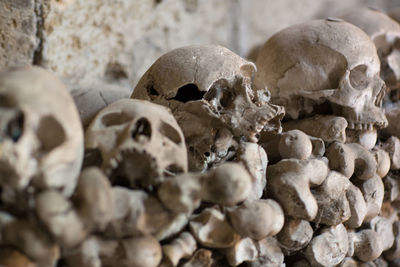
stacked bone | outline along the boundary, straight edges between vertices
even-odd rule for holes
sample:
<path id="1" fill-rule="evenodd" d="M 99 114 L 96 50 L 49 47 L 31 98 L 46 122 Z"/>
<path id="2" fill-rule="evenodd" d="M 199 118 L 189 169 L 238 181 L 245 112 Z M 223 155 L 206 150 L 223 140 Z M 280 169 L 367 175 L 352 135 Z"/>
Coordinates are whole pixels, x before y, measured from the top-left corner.
<path id="1" fill-rule="evenodd" d="M 0 264 L 6 266 L 186 266 L 383 266 L 400 264 L 400 221 L 398 217 L 400 198 L 400 133 L 396 130 L 399 111 L 397 93 L 399 71 L 396 67 L 398 38 L 383 26 L 396 23 L 381 12 L 365 9 L 342 16 L 359 27 L 338 19 L 317 20 L 287 28 L 271 37 L 259 51 L 255 65 L 221 46 L 190 46 L 176 49 L 160 57 L 143 76 L 129 99 L 121 99 L 102 107 L 90 122 L 84 116 L 80 122 L 77 110 L 63 85 L 46 71 L 36 68 L 10 69 L 0 74 L 0 180 L 1 184 L 0 223 Z M 76 101 L 79 111 L 96 110 L 87 98 Z M 379 24 L 380 35 L 391 34 L 380 38 L 367 23 Z M 87 126 L 84 141 L 81 123 Z M 384 98 L 386 81 L 389 97 Z"/>

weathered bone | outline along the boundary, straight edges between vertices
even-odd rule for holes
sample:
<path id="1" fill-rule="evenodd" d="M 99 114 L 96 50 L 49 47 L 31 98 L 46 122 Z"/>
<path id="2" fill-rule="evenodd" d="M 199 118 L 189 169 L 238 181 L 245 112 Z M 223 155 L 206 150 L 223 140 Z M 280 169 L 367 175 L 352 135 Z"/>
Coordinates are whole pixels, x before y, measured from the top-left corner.
<path id="1" fill-rule="evenodd" d="M 66 196 L 70 196 L 74 190 L 82 163 L 83 157 L 83 131 L 77 110 L 71 97 L 65 87 L 57 78 L 47 71 L 38 67 L 23 67 L 5 70 L 0 75 L 0 148 L 2 152 L 0 156 L 0 170 L 1 176 L 0 183 L 19 190 L 26 188 L 30 183 L 31 189 L 56 189 L 60 191 Z"/>
<path id="2" fill-rule="evenodd" d="M 255 89 L 268 88 L 271 92 L 271 102 L 276 104 L 285 106 L 287 117 L 294 119 L 306 116 L 313 116 L 313 112 L 318 113 L 320 109 L 330 110 L 336 116 L 344 117 L 347 121 L 346 136 L 347 142 L 357 142 L 369 149 L 374 146 L 377 138 L 376 129 L 384 128 L 388 123 L 381 108 L 384 92 L 384 82 L 379 76 L 380 64 L 375 45 L 368 35 L 356 26 L 338 19 L 326 19 L 324 20 L 314 20 L 286 28 L 273 35 L 260 50 L 257 58 L 256 65 L 258 70 L 255 77 Z"/>
<path id="3" fill-rule="evenodd" d="M 377 173 L 381 178 L 385 177 L 388 173 L 390 169 L 391 162 L 389 154 L 384 150 L 381 148 L 377 146 L 372 150 L 373 155 L 374 154 L 377 164 Z"/>
<path id="4" fill-rule="evenodd" d="M 367 212 L 364 219 L 365 223 L 369 221 L 379 214 L 383 202 L 384 194 L 384 185 L 382 180 L 377 174 L 372 178 L 364 181 L 360 180 L 354 179 L 353 183 L 360 189 L 364 197 L 366 204 L 367 208 Z"/>
<path id="5" fill-rule="evenodd" d="M 318 207 L 318 212 L 316 216 L 313 220 L 314 222 L 332 226 L 337 225 L 346 221 L 351 217 L 351 210 L 349 202 L 346 196 L 348 187 L 351 184 L 348 179 L 341 174 L 332 170 L 327 177 L 321 185 L 312 190 L 313 195 L 317 201 Z"/>
<path id="6" fill-rule="evenodd" d="M 285 254 L 289 255 L 306 247 L 311 240 L 313 236 L 313 230 L 309 222 L 305 220 L 298 219 L 286 217 L 285 220 L 285 224 L 281 231 L 276 236 L 280 246 Z"/>
<path id="7" fill-rule="evenodd" d="M 355 143 L 349 144 L 345 144 L 334 142 L 328 147 L 326 152 L 326 156 L 329 160 L 329 167 L 333 170 L 335 170 L 341 173 L 346 177 L 349 178 L 353 176 L 353 174 L 358 178 L 364 180 L 372 178 L 377 172 L 377 163 L 373 154 L 366 149 L 360 145 Z"/>
<path id="8" fill-rule="evenodd" d="M 88 230 L 84 226 L 78 214 L 70 202 L 59 193 L 53 190 L 49 190 L 39 194 L 36 200 L 36 212 L 41 221 L 45 224 L 48 230 L 62 247 L 72 247 L 77 245 L 85 239 L 88 234 Z"/>
<path id="9" fill-rule="evenodd" d="M 256 71 L 254 64 L 245 60 L 224 47 L 212 45 L 194 45 L 175 49 L 161 56 L 147 71 L 141 79 L 133 92 L 132 97 L 151 101 L 171 108 L 185 136 L 189 154 L 190 171 L 203 171 L 212 166 L 227 161 L 235 155 L 237 144 L 243 139 L 248 142 L 257 142 L 258 138 L 257 134 L 263 130 L 280 131 L 280 120 L 284 114 L 284 108 L 272 105 L 263 100 L 266 90 L 260 94 L 254 95 L 252 88 L 252 79 Z"/>
<path id="10" fill-rule="evenodd" d="M 266 183 L 266 171 L 268 163 L 267 155 L 264 149 L 259 145 L 254 143 L 246 142 L 241 142 L 238 149 L 237 154 L 238 161 L 242 163 L 250 174 L 252 178 L 252 186 L 251 191 L 247 199 L 251 200 L 254 199 L 258 199 L 262 197 Z"/>
<path id="11" fill-rule="evenodd" d="M 245 201 L 242 205 L 228 210 L 228 216 L 233 227 L 241 237 L 249 237 L 255 240 L 260 240 L 270 236 L 275 235 L 280 232 L 284 224 L 284 214 L 282 209 L 278 203 L 271 199 L 261 199 L 259 200 L 255 200 Z"/>
<path id="12" fill-rule="evenodd" d="M 246 199 L 250 194 L 252 186 L 252 180 L 250 175 L 242 165 L 237 163 L 225 163 L 209 171 L 202 178 L 202 189 L 201 196 L 202 200 L 222 205 L 229 206 L 234 205 Z"/>
<path id="13" fill-rule="evenodd" d="M 380 144 L 380 147 L 389 154 L 390 160 L 390 169 L 392 170 L 396 170 L 400 169 L 400 141 L 398 137 L 392 136 L 385 142 Z"/>
<path id="14" fill-rule="evenodd" d="M 351 10 L 342 16 L 343 19 L 355 25 L 367 33 L 375 43 L 381 63 L 381 76 L 388 87 L 391 98 L 395 101 L 399 100 L 400 73 L 399 58 L 399 49 L 397 45 L 398 41 L 400 38 L 400 25 L 384 13 L 372 8 L 358 8 Z"/>
<path id="15" fill-rule="evenodd" d="M 348 256 L 352 256 L 363 262 L 371 261 L 379 257 L 383 250 L 382 240 L 378 234 L 374 231 L 370 229 L 366 229 L 358 232 L 354 232 L 352 231 L 348 233 L 349 243 L 349 249 L 347 253 Z"/>
<path id="16" fill-rule="evenodd" d="M 280 138 L 279 145 L 279 153 L 283 159 L 293 158 L 297 159 L 304 160 L 308 159 L 311 155 L 312 151 L 312 144 L 309 138 L 306 134 L 301 131 L 297 130 L 290 130 L 290 131 L 283 133 Z"/>
<path id="17" fill-rule="evenodd" d="M 346 142 L 346 134 L 345 130 L 348 125 L 346 119 L 342 117 L 327 115 L 316 115 L 316 116 L 299 120 L 288 121 L 288 122 L 282 124 L 283 130 L 286 131 L 297 129 L 311 136 L 320 138 L 326 142 L 331 142 L 335 141 L 343 143 Z"/>
<path id="18" fill-rule="evenodd" d="M 323 230 L 320 234 L 315 236 L 311 241 L 308 246 L 305 252 L 305 256 L 312 266 L 334 266 L 340 263 L 345 257 L 348 251 L 349 244 L 348 243 L 348 236 L 347 232 L 345 228 L 342 224 L 338 224 L 340 225 L 330 227 Z"/>
<path id="19" fill-rule="evenodd" d="M 234 245 L 240 238 L 238 234 L 231 227 L 226 220 L 225 215 L 218 210 L 214 208 L 207 208 L 197 215 L 193 215 L 189 222 L 191 232 L 196 238 L 198 242 L 202 245 L 206 247 L 213 248 L 228 248 Z"/>
<path id="20" fill-rule="evenodd" d="M 213 262 L 212 256 L 212 252 L 209 250 L 202 248 L 198 250 L 197 250 L 188 262 L 182 265 L 182 267 L 211 267 Z"/>
<path id="21" fill-rule="evenodd" d="M 167 258 L 168 263 L 172 265 L 173 266 L 177 266 L 180 260 L 185 258 L 189 258 L 195 251 L 197 248 L 196 240 L 194 238 L 189 232 L 183 232 L 175 239 L 170 243 L 162 246 L 162 249 L 164 257 Z"/>
<path id="22" fill-rule="evenodd" d="M 393 245 L 395 238 L 393 230 L 393 222 L 390 218 L 386 218 L 381 216 L 377 216 L 368 222 L 368 224 L 369 228 L 375 231 L 381 239 L 381 240 L 383 251 L 390 249 Z"/>
<path id="23" fill-rule="evenodd" d="M 98 168 L 93 167 L 83 170 L 79 178 L 74 200 L 77 207 L 77 211 L 86 228 L 90 231 L 97 230 L 103 231 L 112 218 L 113 211 L 112 188 L 108 179 Z"/>
<path id="24" fill-rule="evenodd" d="M 186 172 L 188 167 L 186 146 L 182 132 L 171 112 L 165 107 L 141 100 L 121 99 L 109 105 L 99 112 L 87 129 L 85 146 L 87 151 L 97 151 L 101 159 L 100 163 L 103 170 L 113 183 L 122 184 L 129 184 L 132 188 L 145 187 L 151 187 L 157 184 L 167 176 L 172 176 L 178 173 Z"/>
<path id="25" fill-rule="evenodd" d="M 284 263 L 284 256 L 281 250 L 277 241 L 274 237 L 267 237 L 267 238 L 257 241 L 256 244 L 258 252 L 258 257 L 257 259 L 253 261 L 248 263 L 250 267 L 258 267 L 267 266 L 276 267 L 280 267 L 285 264 Z"/>
<path id="26" fill-rule="evenodd" d="M 239 240 L 231 247 L 225 250 L 225 254 L 230 266 L 237 266 L 244 262 L 249 261 L 253 261 L 257 259 L 258 255 L 258 253 L 256 245 L 252 239 L 247 237 Z"/>
<path id="27" fill-rule="evenodd" d="M 345 222 L 344 223 L 345 226 L 349 228 L 357 228 L 361 226 L 366 216 L 368 211 L 367 206 L 367 204 L 364 198 L 363 194 L 360 189 L 351 183 L 349 183 L 346 193 L 346 197 L 348 202 L 349 202 L 350 212 L 351 214 L 349 219 Z"/>
<path id="28" fill-rule="evenodd" d="M 267 174 L 268 186 L 269 194 L 280 203 L 286 215 L 301 219 L 310 220 L 314 219 L 318 211 L 318 205 L 309 188 L 315 186 L 322 184 L 328 174 L 328 169 L 327 165 L 324 161 L 317 159 L 302 160 L 292 159 L 287 159 L 279 162 L 279 163 L 269 166 Z"/>

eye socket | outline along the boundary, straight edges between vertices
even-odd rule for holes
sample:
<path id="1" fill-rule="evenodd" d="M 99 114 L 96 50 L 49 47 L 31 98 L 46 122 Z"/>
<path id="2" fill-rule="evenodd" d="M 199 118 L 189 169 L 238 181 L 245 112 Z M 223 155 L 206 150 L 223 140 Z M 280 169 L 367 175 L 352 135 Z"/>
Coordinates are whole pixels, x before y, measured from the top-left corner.
<path id="1" fill-rule="evenodd" d="M 138 140 L 140 136 L 144 136 L 150 139 L 151 137 L 152 132 L 150 122 L 145 118 L 141 118 L 136 121 L 136 122 L 133 130 L 131 135 L 133 139 Z"/>
<path id="2" fill-rule="evenodd" d="M 204 99 L 215 104 L 217 109 L 225 108 L 229 106 L 232 102 L 234 98 L 234 95 L 232 90 L 230 89 L 229 82 L 224 79 L 221 79 L 213 84 L 212 88 L 210 89 L 204 97 Z M 216 102 L 211 100 L 219 100 Z"/>
<path id="3" fill-rule="evenodd" d="M 22 136 L 23 130 L 24 120 L 24 116 L 22 112 L 19 112 L 8 122 L 6 130 L 6 135 L 10 138 L 15 142 L 17 142 L 20 138 Z"/>
<path id="4" fill-rule="evenodd" d="M 48 152 L 61 145 L 66 139 L 66 135 L 64 130 L 61 124 L 52 115 L 48 115 L 41 118 L 37 131 L 37 135 L 41 143 L 41 148 L 44 152 Z"/>
<path id="5" fill-rule="evenodd" d="M 170 125 L 164 122 L 161 122 L 161 125 L 159 130 L 161 134 L 162 134 L 176 144 L 179 145 L 182 143 L 182 140 L 178 132 Z"/>
<path id="6" fill-rule="evenodd" d="M 366 74 L 367 70 L 367 66 L 365 65 L 358 65 L 350 71 L 349 79 L 352 86 L 354 88 L 358 90 L 362 90 L 366 88 L 369 83 L 369 80 Z"/>

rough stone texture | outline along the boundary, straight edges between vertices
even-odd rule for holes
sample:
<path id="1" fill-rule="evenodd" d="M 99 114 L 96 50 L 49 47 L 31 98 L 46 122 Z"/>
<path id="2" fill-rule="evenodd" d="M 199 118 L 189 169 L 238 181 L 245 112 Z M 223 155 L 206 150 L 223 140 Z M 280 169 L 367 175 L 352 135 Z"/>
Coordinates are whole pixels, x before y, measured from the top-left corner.
<path id="1" fill-rule="evenodd" d="M 84 0 L 77 0 L 62 4 L 53 4 L 45 19 L 44 28 L 43 64 L 47 67 L 63 76 L 73 76 L 81 80 L 96 78 L 102 78 L 110 82 L 129 82 L 135 84 L 148 67 L 163 53 L 179 46 L 199 43 L 218 43 L 232 48 L 233 18 L 230 11 L 233 7 L 232 1 L 206 1 L 178 0 L 151 1 L 147 0 L 136 1 L 126 0 L 107 1 L 103 0 L 88 1 Z"/>
<path id="2" fill-rule="evenodd" d="M 371 6 L 384 10 L 400 5 L 397 0 L 359 0 L 337 1 L 331 0 L 315 1 L 311 0 L 297 1 L 288 0 L 276 1 L 250 0 L 246 1 L 192 0 L 117 0 L 113 1 L 99 0 L 88 1 L 84 0 L 1 0 L 0 5 L 0 67 L 32 63 L 41 65 L 55 72 L 58 76 L 87 84 L 93 81 L 123 85 L 128 91 L 132 90 L 141 76 L 160 55 L 174 48 L 191 44 L 220 44 L 245 57 L 253 46 L 261 44 L 271 35 L 284 27 L 310 19 L 339 15 L 343 9 L 358 6 Z"/>
<path id="3" fill-rule="evenodd" d="M 36 37 L 37 21 L 35 5 L 35 0 L 2 0 L 0 3 L 0 67 L 5 66 L 12 66 L 28 64 L 32 63 L 34 58 L 34 53 L 39 40 Z"/>

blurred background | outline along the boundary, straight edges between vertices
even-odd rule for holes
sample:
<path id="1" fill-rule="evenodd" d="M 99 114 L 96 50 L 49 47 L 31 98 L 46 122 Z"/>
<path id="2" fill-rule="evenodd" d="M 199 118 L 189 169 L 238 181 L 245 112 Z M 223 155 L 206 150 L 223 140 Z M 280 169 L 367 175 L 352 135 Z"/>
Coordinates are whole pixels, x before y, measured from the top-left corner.
<path id="1" fill-rule="evenodd" d="M 70 84 L 74 88 L 81 87 L 87 90 L 100 84 L 107 86 L 117 86 L 130 93 L 142 75 L 159 56 L 172 49 L 189 44 L 219 44 L 227 47 L 243 57 L 249 57 L 253 48 L 263 43 L 274 33 L 287 26 L 312 19 L 338 16 L 351 8 L 363 6 L 373 7 L 386 12 L 400 6 L 400 0 L 179 0 L 0 0 L 0 67 L 30 64 L 40 65 L 51 70 Z"/>

